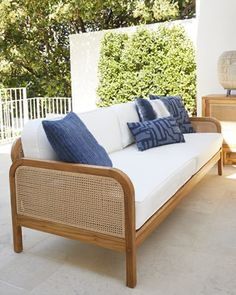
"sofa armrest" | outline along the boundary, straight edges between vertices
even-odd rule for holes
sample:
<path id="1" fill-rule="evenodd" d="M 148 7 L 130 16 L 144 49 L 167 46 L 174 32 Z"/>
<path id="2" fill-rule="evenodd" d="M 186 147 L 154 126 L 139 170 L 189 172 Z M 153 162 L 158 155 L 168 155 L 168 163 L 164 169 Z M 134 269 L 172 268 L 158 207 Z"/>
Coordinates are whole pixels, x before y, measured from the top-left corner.
<path id="1" fill-rule="evenodd" d="M 217 119 L 209 117 L 191 117 L 190 120 L 194 129 L 196 132 L 209 133 L 221 133 L 221 127 L 220 123 Z"/>
<path id="2" fill-rule="evenodd" d="M 21 138 L 17 138 L 13 143 L 11 149 L 11 158 L 12 162 L 15 162 L 16 160 L 24 157 L 24 155 L 23 151 Z"/>
<path id="3" fill-rule="evenodd" d="M 103 167 L 78 164 L 73 164 L 54 161 L 42 161 L 22 158 L 13 162 L 10 171 L 10 175 L 12 206 L 12 212 L 15 218 L 24 216 L 36 219 L 74 227 L 79 229 L 121 238 L 124 238 L 131 229 L 135 232 L 134 195 L 134 190 L 133 185 L 127 175 L 118 169 Z"/>

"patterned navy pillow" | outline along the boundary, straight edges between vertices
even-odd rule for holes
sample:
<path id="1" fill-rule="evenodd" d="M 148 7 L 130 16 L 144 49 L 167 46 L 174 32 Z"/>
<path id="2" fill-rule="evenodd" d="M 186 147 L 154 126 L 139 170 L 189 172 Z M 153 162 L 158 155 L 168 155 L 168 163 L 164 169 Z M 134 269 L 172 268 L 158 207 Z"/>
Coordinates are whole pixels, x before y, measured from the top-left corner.
<path id="1" fill-rule="evenodd" d="M 142 122 L 156 119 L 157 115 L 152 106 L 148 100 L 143 98 L 136 98 L 135 102 L 136 106 L 136 108 L 140 121 Z"/>
<path id="2" fill-rule="evenodd" d="M 182 133 L 193 133 L 195 132 L 190 121 L 188 114 L 185 108 L 181 98 L 180 96 L 165 96 L 149 95 L 149 96 L 151 100 L 155 99 L 159 99 L 163 102 L 170 113 L 176 120 Z"/>
<path id="3" fill-rule="evenodd" d="M 144 151 L 144 150 L 159 146 L 164 145 L 176 143 L 185 142 L 184 136 L 181 132 L 175 119 L 171 116 L 168 117 L 155 119 L 156 120 L 142 122 L 132 123 L 127 123 L 130 130 L 135 139 L 137 146 L 140 151 Z"/>
<path id="4" fill-rule="evenodd" d="M 60 160 L 65 162 L 76 163 L 80 163 L 84 164 L 106 166 L 112 167 L 112 163 L 107 153 L 104 148 L 100 145 L 81 120 L 75 113 L 71 112 L 62 119 L 50 121 L 44 120 L 42 124 L 48 139 L 52 147 Z"/>

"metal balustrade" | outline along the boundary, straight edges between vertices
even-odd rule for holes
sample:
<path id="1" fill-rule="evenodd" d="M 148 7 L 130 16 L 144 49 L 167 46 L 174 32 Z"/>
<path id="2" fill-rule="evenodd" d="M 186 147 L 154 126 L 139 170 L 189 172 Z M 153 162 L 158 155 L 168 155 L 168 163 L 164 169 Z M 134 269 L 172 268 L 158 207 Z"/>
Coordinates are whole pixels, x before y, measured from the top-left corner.
<path id="1" fill-rule="evenodd" d="M 71 98 L 61 97 L 37 97 L 35 98 L 29 98 L 28 100 L 29 112 L 29 119 L 45 118 L 54 116 L 58 115 L 62 115 L 67 113 L 71 111 L 72 108 L 71 103 Z"/>
<path id="2" fill-rule="evenodd" d="M 43 97 L 27 98 L 26 88 L 7 88 L 3 89 L 0 89 L 0 143 L 6 143 L 10 142 L 19 136 L 22 130 L 24 125 L 28 120 L 42 118 L 47 118 L 51 117 L 65 114 L 72 110 L 72 102 L 71 98 L 65 97 Z"/>

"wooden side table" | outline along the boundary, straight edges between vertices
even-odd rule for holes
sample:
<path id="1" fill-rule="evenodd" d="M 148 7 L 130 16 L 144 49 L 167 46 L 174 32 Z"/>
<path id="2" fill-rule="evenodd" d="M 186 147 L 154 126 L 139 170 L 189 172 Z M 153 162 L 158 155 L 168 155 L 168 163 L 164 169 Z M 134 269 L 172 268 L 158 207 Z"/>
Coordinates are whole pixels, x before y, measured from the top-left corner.
<path id="1" fill-rule="evenodd" d="M 224 137 L 223 150 L 224 164 L 236 164 L 236 96 L 230 96 L 228 97 L 224 95 L 219 95 L 209 95 L 202 97 L 202 112 L 203 116 L 212 117 L 218 119 L 221 123 L 222 129 L 222 133 Z"/>

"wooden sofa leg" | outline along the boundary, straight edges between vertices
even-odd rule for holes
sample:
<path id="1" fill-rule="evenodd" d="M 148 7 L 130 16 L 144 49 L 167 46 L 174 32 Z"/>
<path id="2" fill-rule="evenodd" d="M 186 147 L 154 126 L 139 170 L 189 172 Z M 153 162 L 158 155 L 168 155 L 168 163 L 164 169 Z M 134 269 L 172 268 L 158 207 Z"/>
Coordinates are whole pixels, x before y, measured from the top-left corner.
<path id="1" fill-rule="evenodd" d="M 221 156 L 218 162 L 218 175 L 222 176 L 223 170 L 223 154 L 221 151 Z"/>
<path id="2" fill-rule="evenodd" d="M 129 288 L 133 288 L 135 287 L 137 282 L 136 265 L 136 249 L 134 245 L 133 247 L 126 250 L 126 284 Z"/>
<path id="3" fill-rule="evenodd" d="M 23 251 L 22 235 L 22 231 L 21 226 L 15 225 L 13 223 L 13 239 L 14 251 L 17 253 L 19 253 Z"/>

